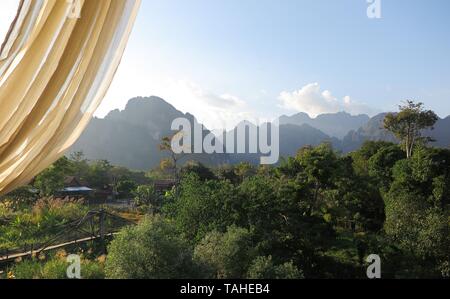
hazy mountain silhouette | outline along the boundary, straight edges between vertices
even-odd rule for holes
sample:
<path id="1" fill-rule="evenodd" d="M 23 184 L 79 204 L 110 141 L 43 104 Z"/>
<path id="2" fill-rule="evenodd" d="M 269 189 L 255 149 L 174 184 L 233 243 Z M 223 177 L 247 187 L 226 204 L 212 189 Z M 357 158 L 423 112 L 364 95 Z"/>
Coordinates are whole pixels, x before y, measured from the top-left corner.
<path id="1" fill-rule="evenodd" d="M 357 130 L 350 131 L 342 140 L 341 148 L 343 152 L 348 152 L 356 150 L 367 140 L 376 141 L 387 141 L 396 143 L 399 142 L 393 134 L 384 129 L 383 122 L 387 113 L 382 113 L 371 118 L 367 124 Z M 422 133 L 424 136 L 428 136 L 436 140 L 430 144 L 437 147 L 449 147 L 450 143 L 450 116 L 444 119 L 439 119 L 435 125 L 433 130 L 428 130 Z"/>
<path id="2" fill-rule="evenodd" d="M 170 136 L 176 132 L 171 131 L 171 125 L 173 120 L 180 117 L 189 119 L 193 125 L 197 120 L 190 114 L 184 114 L 162 99 L 157 97 L 138 97 L 130 100 L 123 111 L 115 110 L 110 112 L 104 119 L 94 118 L 69 152 L 83 151 L 87 159 L 92 160 L 106 159 L 115 165 L 128 167 L 132 169 L 145 170 L 156 167 L 160 164 L 161 159 L 168 157 L 168 154 L 160 151 L 159 146 L 163 137 Z M 194 154 L 185 159 L 198 161 L 208 165 L 227 163 L 229 158 L 227 154 L 219 155 Z"/>
<path id="3" fill-rule="evenodd" d="M 343 138 L 341 148 L 343 152 L 348 152 L 356 150 L 367 140 L 376 141 L 384 141 L 397 142 L 396 138 L 389 132 L 385 130 L 383 125 L 384 119 L 387 113 L 382 113 L 377 115 L 372 118 L 365 124 L 357 130 L 352 130 Z"/>
<path id="4" fill-rule="evenodd" d="M 434 128 L 435 129 L 426 133 L 436 141 L 431 144 L 438 147 L 449 148 L 450 146 L 450 116 L 449 116 L 443 119 L 439 119 Z"/>
<path id="5" fill-rule="evenodd" d="M 83 151 L 86 157 L 91 160 L 105 159 L 116 165 L 125 166 L 133 169 L 146 170 L 156 167 L 167 154 L 159 151 L 159 146 L 162 137 L 173 135 L 176 132 L 171 131 L 171 125 L 173 120 L 180 117 L 189 119 L 192 124 L 197 123 L 195 117 L 188 113 L 184 114 L 159 97 L 138 97 L 130 100 L 123 111 L 115 110 L 110 112 L 104 119 L 94 118 L 85 131 L 69 152 Z M 330 142 L 335 149 L 345 153 L 356 150 L 367 140 L 379 140 L 397 142 L 396 138 L 390 133 L 383 129 L 383 122 L 386 112 L 370 118 L 366 115 L 353 116 L 344 112 L 332 114 L 325 114 L 313 119 L 304 113 L 280 117 L 280 156 L 292 156 L 302 147 L 308 145 L 317 145 L 323 142 Z M 227 163 L 237 163 L 245 161 L 259 163 L 260 154 L 195 154 L 187 156 L 185 160 L 195 160 L 208 165 L 217 165 Z M 446 147 L 450 146 L 450 117 L 438 121 L 434 130 L 425 133 L 435 139 L 435 146 Z M 236 133 L 236 129 L 227 133 L 227 137 L 230 133 Z M 247 122 L 250 127 L 254 125 Z"/>
<path id="6" fill-rule="evenodd" d="M 280 156 L 283 157 L 294 156 L 298 151 L 301 148 L 308 145 L 315 146 L 325 142 L 330 142 L 334 147 L 339 148 L 341 142 L 339 139 L 331 137 L 319 130 L 307 124 L 297 125 L 286 124 L 279 126 L 280 140 Z M 259 164 L 261 155 L 262 154 L 236 154 L 230 155 L 230 161 L 234 164 L 241 162 L 249 162 L 255 164 Z M 237 129 L 232 130 L 229 134 L 237 135 Z M 247 153 L 249 149 L 248 139 L 246 145 Z M 247 122 L 244 122 L 253 127 L 256 128 L 256 126 Z M 269 140 L 271 140 L 271 130 L 269 130 Z M 258 132 L 258 141 L 259 139 L 259 130 Z M 248 135 L 248 128 L 247 133 Z"/>
<path id="7" fill-rule="evenodd" d="M 362 115 L 352 116 L 351 114 L 344 112 L 338 112 L 340 113 L 328 114 L 324 114 L 320 115 L 315 118 L 311 118 L 308 114 L 304 113 L 299 113 L 292 116 L 288 116 L 284 115 L 279 118 L 280 124 L 281 125 L 289 124 L 294 125 L 301 125 L 306 124 L 310 126 L 320 130 L 331 137 L 342 138 L 351 130 L 356 130 L 363 126 L 368 122 L 370 118 L 366 115 Z"/>

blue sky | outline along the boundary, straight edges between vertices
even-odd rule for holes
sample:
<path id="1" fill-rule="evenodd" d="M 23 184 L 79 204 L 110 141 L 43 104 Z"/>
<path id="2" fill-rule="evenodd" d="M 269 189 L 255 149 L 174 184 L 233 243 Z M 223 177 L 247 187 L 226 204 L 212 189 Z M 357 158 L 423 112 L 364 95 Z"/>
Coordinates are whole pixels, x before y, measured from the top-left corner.
<path id="1" fill-rule="evenodd" d="M 369 19 L 366 12 L 369 4 L 364 0 L 143 0 L 140 14 L 119 71 L 106 98 L 96 114 L 101 117 L 112 109 L 124 107 L 128 99 L 134 96 L 161 96 L 184 112 L 191 112 L 211 128 L 228 127 L 245 118 L 265 120 L 284 114 L 293 114 L 302 110 L 313 116 L 322 113 L 345 110 L 353 114 L 362 113 L 374 114 L 381 111 L 394 110 L 403 99 L 414 99 L 422 101 L 441 116 L 450 115 L 450 0 L 382 0 L 382 19 Z"/>

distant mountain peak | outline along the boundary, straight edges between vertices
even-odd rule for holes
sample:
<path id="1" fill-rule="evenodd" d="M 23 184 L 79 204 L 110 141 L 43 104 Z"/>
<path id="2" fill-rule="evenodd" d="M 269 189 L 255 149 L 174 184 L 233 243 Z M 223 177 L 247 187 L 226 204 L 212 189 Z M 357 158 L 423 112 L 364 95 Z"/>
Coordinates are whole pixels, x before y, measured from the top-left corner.
<path id="1" fill-rule="evenodd" d="M 352 115 L 344 111 L 339 112 L 323 114 L 319 115 L 315 118 L 311 118 L 308 114 L 301 112 L 291 116 L 283 116 L 279 118 L 280 124 L 287 124 L 300 125 L 307 124 L 322 131 L 327 134 L 333 137 L 339 138 L 343 138 L 349 131 L 356 130 L 361 127 L 365 125 L 370 120 L 369 116 L 365 115 Z"/>
<path id="2" fill-rule="evenodd" d="M 117 109 L 110 112 L 104 119 L 94 118 L 75 145 L 71 148 L 71 152 L 83 151 L 89 160 L 106 159 L 116 165 L 122 165 L 134 169 L 146 170 L 159 165 L 160 160 L 168 155 L 159 151 L 159 145 L 162 137 L 172 135 L 171 124 L 174 119 L 182 117 L 189 119 L 193 123 L 198 123 L 194 115 L 187 113 L 183 113 L 159 97 L 135 97 L 128 102 L 124 110 Z M 371 118 L 366 115 L 353 115 L 343 112 L 324 114 L 312 119 L 308 114 L 301 112 L 291 116 L 284 115 L 279 118 L 280 140 L 280 154 L 285 157 L 294 155 L 302 147 L 306 145 L 317 145 L 323 142 L 331 142 L 335 148 L 345 153 L 358 149 L 366 140 L 379 140 L 396 142 L 396 138 L 383 128 L 383 121 L 387 113 L 381 113 Z M 238 163 L 244 161 L 259 163 L 259 155 L 249 154 L 242 155 L 226 154 L 209 155 L 205 154 L 200 154 L 188 157 L 208 165 L 219 165 L 225 163 Z M 437 141 L 433 145 L 447 148 L 450 144 L 450 116 L 437 122 L 434 130 L 426 133 Z M 249 121 L 244 121 L 240 124 L 257 126 Z"/>
<path id="3" fill-rule="evenodd" d="M 152 96 L 148 97 L 136 97 L 129 100 L 124 110 L 136 108 L 141 109 L 149 108 L 162 107 L 169 109 L 176 110 L 176 108 L 172 105 L 163 99 L 159 97 L 155 96 Z"/>

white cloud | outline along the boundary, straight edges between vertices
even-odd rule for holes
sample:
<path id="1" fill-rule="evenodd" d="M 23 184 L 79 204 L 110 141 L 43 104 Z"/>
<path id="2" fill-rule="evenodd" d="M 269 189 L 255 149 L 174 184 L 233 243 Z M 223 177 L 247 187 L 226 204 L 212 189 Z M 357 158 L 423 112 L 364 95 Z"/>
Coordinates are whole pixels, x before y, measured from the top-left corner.
<path id="1" fill-rule="evenodd" d="M 353 101 L 350 96 L 346 96 L 341 100 L 336 97 L 328 90 L 322 91 L 319 83 L 311 83 L 296 91 L 291 92 L 283 91 L 278 98 L 281 103 L 281 107 L 299 112 L 304 112 L 313 117 L 326 113 L 334 113 L 344 111 L 354 115 L 363 113 L 372 115 L 378 112 L 378 111 L 363 104 Z"/>
<path id="2" fill-rule="evenodd" d="M 255 117 L 245 101 L 234 95 L 230 94 L 217 94 L 205 90 L 192 82 L 184 80 L 169 81 L 165 86 L 160 86 L 159 91 L 155 91 L 155 94 L 163 98 L 180 110 L 184 112 L 188 112 L 192 114 L 209 129 L 231 129 L 243 120 L 249 120 L 254 121 Z"/>
<path id="3" fill-rule="evenodd" d="M 201 87 L 197 84 L 189 80 L 177 80 L 170 76 L 161 75 L 157 76 L 148 75 L 125 76 L 126 73 L 123 69 L 115 80 L 122 79 L 122 84 L 113 84 L 108 92 L 108 94 L 102 104 L 96 112 L 96 116 L 101 117 L 105 116 L 110 110 L 118 108 L 123 109 L 130 98 L 137 96 L 156 96 L 160 97 L 184 113 L 189 113 L 195 116 L 199 122 L 203 124 L 210 130 L 219 129 L 231 129 L 241 121 L 246 120 L 257 122 L 256 115 L 246 102 L 237 96 L 230 93 L 218 93 L 212 92 Z M 124 65 L 124 69 L 126 70 L 128 66 Z"/>
<path id="4" fill-rule="evenodd" d="M 4 42 L 3 41 L 16 14 L 19 4 L 19 0 L 1 0 L 0 3 L 0 44 Z"/>

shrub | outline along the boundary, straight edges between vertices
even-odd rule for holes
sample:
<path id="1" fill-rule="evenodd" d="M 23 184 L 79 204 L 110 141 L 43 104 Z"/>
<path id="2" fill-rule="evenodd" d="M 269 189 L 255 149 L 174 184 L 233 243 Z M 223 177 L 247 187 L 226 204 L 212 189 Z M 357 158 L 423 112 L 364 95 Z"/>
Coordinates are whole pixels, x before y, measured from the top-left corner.
<path id="1" fill-rule="evenodd" d="M 32 209 L 32 213 L 36 220 L 44 218 L 48 215 L 51 215 L 60 220 L 70 220 L 78 218 L 82 216 L 86 213 L 87 209 L 83 204 L 83 200 L 76 200 L 68 198 L 63 199 L 59 198 L 51 198 L 42 198 L 37 201 L 34 205 Z"/>
<path id="2" fill-rule="evenodd" d="M 67 279 L 67 271 L 69 264 L 66 259 L 67 255 L 63 250 L 56 253 L 54 257 L 47 261 L 44 261 L 35 259 L 22 261 L 15 264 L 12 268 L 10 272 L 13 278 L 18 279 Z M 92 261 L 85 259 L 81 259 L 81 279 L 105 279 L 104 268 L 104 264 L 100 259 L 96 261 Z"/>
<path id="3" fill-rule="evenodd" d="M 68 264 L 66 261 L 58 259 L 54 259 L 44 264 L 44 265 L 42 269 L 42 277 L 40 278 L 47 279 L 67 279 L 67 272 Z"/>
<path id="4" fill-rule="evenodd" d="M 81 271 L 81 275 L 82 279 L 104 279 L 105 277 L 104 267 L 102 263 L 87 260 L 83 260 L 82 263 Z"/>
<path id="5" fill-rule="evenodd" d="M 42 267 L 40 262 L 35 260 L 25 260 L 25 261 L 15 264 L 11 271 L 16 279 L 37 279 L 41 278 L 41 275 Z"/>
<path id="6" fill-rule="evenodd" d="M 283 264 L 278 265 L 274 265 L 272 258 L 272 256 L 264 257 L 259 256 L 254 260 L 249 268 L 247 276 L 248 279 L 300 279 L 304 278 L 303 274 L 292 262 L 288 262 Z"/>
<path id="7" fill-rule="evenodd" d="M 215 277 L 221 279 L 234 279 L 243 278 L 251 261 L 255 255 L 251 238 L 252 236 L 248 230 L 233 226 L 228 229 L 227 233 L 212 232 L 207 234 L 195 249 L 194 254 L 196 261 L 205 266 L 211 271 L 213 272 Z"/>
<path id="8" fill-rule="evenodd" d="M 194 278 L 200 275 L 192 259 L 192 253 L 190 248 L 185 240 L 181 238 L 173 223 L 159 216 L 145 218 L 137 227 L 128 227 L 122 230 L 118 236 L 112 242 L 108 248 L 109 255 L 106 261 L 106 277 L 116 279 L 157 279 Z"/>

